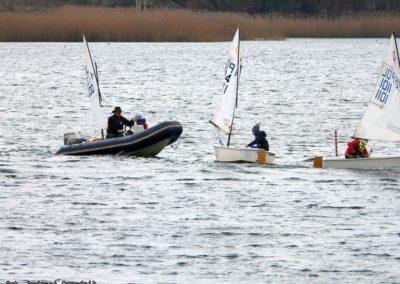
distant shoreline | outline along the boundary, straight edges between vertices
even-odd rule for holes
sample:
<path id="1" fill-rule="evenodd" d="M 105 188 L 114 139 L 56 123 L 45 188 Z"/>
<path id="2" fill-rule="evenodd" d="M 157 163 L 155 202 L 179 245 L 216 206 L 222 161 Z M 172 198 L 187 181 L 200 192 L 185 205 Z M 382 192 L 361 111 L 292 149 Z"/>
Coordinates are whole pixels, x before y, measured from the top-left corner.
<path id="1" fill-rule="evenodd" d="M 0 12 L 0 42 L 74 42 L 81 41 L 83 32 L 90 41 L 121 42 L 213 42 L 230 40 L 237 26 L 241 26 L 243 40 L 281 40 L 287 38 L 388 38 L 392 32 L 400 32 L 400 15 L 378 14 L 366 14 L 354 16 L 324 17 L 299 17 L 280 15 L 253 16 L 239 13 L 199 12 L 184 10 L 148 10 L 142 11 L 126 8 L 106 8 L 69 6 L 46 11 L 38 11 Z"/>

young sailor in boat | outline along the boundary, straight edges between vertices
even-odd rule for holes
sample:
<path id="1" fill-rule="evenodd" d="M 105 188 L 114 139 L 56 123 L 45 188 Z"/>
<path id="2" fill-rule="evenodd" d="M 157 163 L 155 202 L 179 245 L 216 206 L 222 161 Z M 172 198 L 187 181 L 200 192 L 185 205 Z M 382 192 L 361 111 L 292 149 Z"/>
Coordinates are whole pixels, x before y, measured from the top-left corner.
<path id="1" fill-rule="evenodd" d="M 148 125 L 145 118 L 139 113 L 136 113 L 134 119 L 134 120 L 137 126 L 138 125 L 142 125 L 144 130 L 148 129 Z"/>
<path id="2" fill-rule="evenodd" d="M 121 115 L 122 111 L 120 107 L 115 107 L 113 111 L 112 110 L 113 115 L 108 118 L 108 123 L 106 139 L 119 137 L 123 136 L 124 132 L 123 127 L 125 125 L 131 127 L 135 124 L 135 123 L 134 119 L 130 120 L 128 120 L 124 117 Z"/>
<path id="3" fill-rule="evenodd" d="M 345 158 L 348 159 L 363 158 L 367 158 L 369 157 L 369 153 L 367 149 L 367 146 L 368 140 L 364 139 L 356 138 L 349 142 L 348 141 L 348 146 L 346 151 L 345 154 Z"/>
<path id="4" fill-rule="evenodd" d="M 252 132 L 255 137 L 254 141 L 253 141 L 245 146 L 247 147 L 263 149 L 267 151 L 269 151 L 269 144 L 266 138 L 266 132 L 260 130 L 260 125 L 258 124 L 252 128 Z"/>

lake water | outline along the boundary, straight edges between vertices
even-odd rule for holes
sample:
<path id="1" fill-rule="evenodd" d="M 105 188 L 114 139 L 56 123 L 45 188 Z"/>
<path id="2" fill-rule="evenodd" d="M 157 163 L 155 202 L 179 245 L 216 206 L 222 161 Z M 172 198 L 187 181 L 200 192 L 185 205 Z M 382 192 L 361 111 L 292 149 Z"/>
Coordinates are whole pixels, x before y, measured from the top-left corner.
<path id="1" fill-rule="evenodd" d="M 69 157 L 53 155 L 63 142 L 62 133 L 73 130 L 96 134 L 86 95 L 82 58 L 82 43 L 0 43 L 0 283 L 10 280 L 94 280 L 98 283 L 212 282 L 277 283 L 400 282 L 400 174 L 398 170 L 373 171 L 321 170 L 311 168 L 311 158 L 317 155 L 334 155 L 333 131 L 338 128 L 341 153 L 358 124 L 375 84 L 388 43 L 387 39 L 295 39 L 283 41 L 242 42 L 244 59 L 233 145 L 243 145 L 251 141 L 251 127 L 259 121 L 268 134 L 271 150 L 277 154 L 276 165 L 271 167 L 246 164 L 223 164 L 214 162 L 213 144 L 217 142 L 218 132 L 208 123 L 221 90 L 228 43 L 92 43 L 92 51 L 98 62 L 101 85 L 107 112 L 115 105 L 121 106 L 128 118 L 139 110 L 152 125 L 165 120 L 179 120 L 185 128 L 179 144 L 165 149 L 157 158 L 147 159 L 123 156 Z M 399 143 L 372 143 L 375 154 L 399 153 Z"/>

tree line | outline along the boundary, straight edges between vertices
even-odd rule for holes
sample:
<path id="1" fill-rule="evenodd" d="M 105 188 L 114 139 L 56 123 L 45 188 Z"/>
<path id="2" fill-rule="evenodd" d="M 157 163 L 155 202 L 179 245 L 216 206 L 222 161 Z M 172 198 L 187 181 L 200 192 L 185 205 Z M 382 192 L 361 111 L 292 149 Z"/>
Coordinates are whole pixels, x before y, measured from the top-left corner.
<path id="1" fill-rule="evenodd" d="M 334 15 L 368 13 L 378 13 L 383 12 L 395 13 L 400 12 L 400 0 L 0 0 L 0 10 L 39 9 L 44 9 L 67 5 L 91 5 L 105 7 L 131 7 L 142 10 L 156 8 L 182 8 L 195 10 L 243 12 L 253 14 L 261 14 L 276 13 L 289 14 L 312 15 Z"/>

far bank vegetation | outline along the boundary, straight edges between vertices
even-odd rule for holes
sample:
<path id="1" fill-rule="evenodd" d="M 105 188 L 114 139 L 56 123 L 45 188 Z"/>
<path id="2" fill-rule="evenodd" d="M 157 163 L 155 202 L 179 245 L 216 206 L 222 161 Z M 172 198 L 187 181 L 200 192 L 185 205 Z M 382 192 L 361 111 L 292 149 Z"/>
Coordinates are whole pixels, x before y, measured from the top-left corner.
<path id="1" fill-rule="evenodd" d="M 281 39 L 289 37 L 389 37 L 391 32 L 400 30 L 400 14 L 377 13 L 341 16 L 299 16 L 275 14 L 260 15 L 260 14 L 253 15 L 245 13 L 219 12 L 205 12 L 180 9 L 147 9 L 143 10 L 132 8 L 110 8 L 79 6 L 67 6 L 53 9 L 34 11 L 6 11 L 0 12 L 0 41 L 80 41 L 84 32 L 91 41 L 219 41 L 230 40 L 237 26 L 241 25 L 243 40 L 268 39 Z"/>

